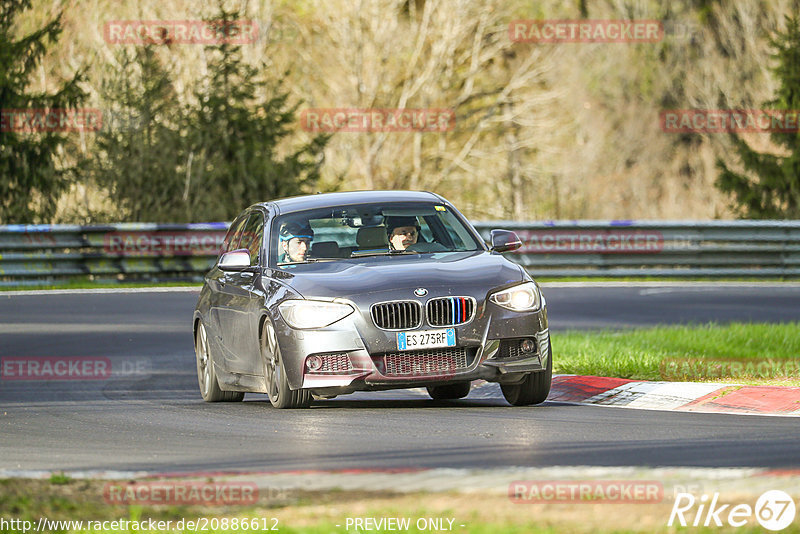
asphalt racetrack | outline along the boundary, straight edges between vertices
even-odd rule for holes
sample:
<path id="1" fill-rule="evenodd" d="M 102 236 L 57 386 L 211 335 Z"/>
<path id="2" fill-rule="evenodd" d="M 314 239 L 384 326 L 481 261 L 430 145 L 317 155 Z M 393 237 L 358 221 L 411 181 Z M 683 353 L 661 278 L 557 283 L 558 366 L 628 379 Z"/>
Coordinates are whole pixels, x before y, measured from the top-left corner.
<path id="1" fill-rule="evenodd" d="M 139 290 L 135 292 L 44 294 L 0 294 L 0 358 L 94 357 L 110 362 L 111 375 L 99 380 L 28 380 L 0 379 L 0 475 L 42 470 L 174 472 L 438 467 L 569 466 L 610 466 L 797 467 L 800 462 L 800 429 L 795 418 L 666 412 L 552 403 L 523 408 L 509 407 L 496 387 L 484 388 L 462 401 L 435 402 L 417 390 L 360 393 L 319 402 L 307 410 L 274 410 L 264 395 L 247 395 L 244 403 L 208 404 L 201 401 L 197 386 L 190 322 L 197 292 L 162 292 Z M 665 285 L 578 287 L 556 284 L 544 287 L 552 329 L 616 327 L 625 328 L 657 324 L 742 321 L 800 321 L 800 285 Z"/>

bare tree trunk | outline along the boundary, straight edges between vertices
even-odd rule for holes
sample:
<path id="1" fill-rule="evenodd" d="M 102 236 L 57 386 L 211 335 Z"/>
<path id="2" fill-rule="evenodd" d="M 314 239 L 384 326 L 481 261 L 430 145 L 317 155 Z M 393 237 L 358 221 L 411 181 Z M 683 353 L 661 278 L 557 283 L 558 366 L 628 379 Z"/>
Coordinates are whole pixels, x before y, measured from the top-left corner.
<path id="1" fill-rule="evenodd" d="M 525 217 L 524 202 L 524 179 L 521 172 L 521 168 L 520 159 L 521 155 L 518 146 L 518 128 L 513 119 L 513 103 L 510 102 L 505 104 L 507 120 L 505 137 L 507 154 L 507 180 L 510 187 L 510 202 L 508 208 L 509 214 L 512 220 L 523 220 Z"/>

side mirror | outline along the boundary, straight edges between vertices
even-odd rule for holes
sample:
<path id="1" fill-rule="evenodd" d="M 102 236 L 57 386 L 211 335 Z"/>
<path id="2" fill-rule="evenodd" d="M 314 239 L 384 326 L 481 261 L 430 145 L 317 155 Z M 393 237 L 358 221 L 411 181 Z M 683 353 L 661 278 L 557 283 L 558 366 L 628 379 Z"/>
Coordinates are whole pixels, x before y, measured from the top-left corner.
<path id="1" fill-rule="evenodd" d="M 497 252 L 502 252 L 511 251 L 519 249 L 523 244 L 515 232 L 501 229 L 495 229 L 491 231 L 491 250 Z"/>
<path id="2" fill-rule="evenodd" d="M 227 252 L 222 255 L 218 263 L 220 270 L 228 272 L 237 272 L 249 270 L 251 266 L 251 260 L 249 251 L 246 249 L 240 249 Z"/>

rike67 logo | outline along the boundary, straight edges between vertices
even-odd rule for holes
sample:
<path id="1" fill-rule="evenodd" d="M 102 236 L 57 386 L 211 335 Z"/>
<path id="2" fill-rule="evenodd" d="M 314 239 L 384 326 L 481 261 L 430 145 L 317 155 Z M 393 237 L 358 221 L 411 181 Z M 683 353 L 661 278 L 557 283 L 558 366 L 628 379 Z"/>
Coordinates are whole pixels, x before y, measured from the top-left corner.
<path id="1" fill-rule="evenodd" d="M 703 494 L 699 499 L 690 493 L 677 493 L 667 526 L 679 525 L 684 527 L 688 526 L 721 527 L 726 524 L 733 527 L 741 527 L 753 523 L 753 518 L 763 528 L 772 531 L 780 531 L 792 524 L 796 513 L 796 508 L 792 497 L 785 492 L 778 490 L 770 490 L 760 495 L 753 508 L 748 504 L 720 504 L 719 499 L 719 493 L 714 493 L 709 500 L 708 494 Z"/>

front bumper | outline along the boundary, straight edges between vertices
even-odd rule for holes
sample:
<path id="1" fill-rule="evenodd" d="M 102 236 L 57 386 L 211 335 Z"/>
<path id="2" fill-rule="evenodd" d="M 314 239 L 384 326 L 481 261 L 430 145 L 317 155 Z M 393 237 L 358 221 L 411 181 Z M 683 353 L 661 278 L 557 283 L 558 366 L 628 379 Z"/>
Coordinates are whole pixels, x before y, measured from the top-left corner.
<path id="1" fill-rule="evenodd" d="M 345 372 L 304 373 L 302 387 L 313 390 L 321 394 L 342 394 L 346 392 L 431 386 L 482 379 L 491 382 L 512 383 L 520 381 L 526 373 L 544 371 L 547 367 L 547 359 L 551 357 L 549 346 L 549 333 L 546 329 L 535 336 L 537 348 L 535 352 L 510 356 L 504 354 L 503 344 L 514 344 L 522 340 L 488 340 L 487 346 L 467 351 L 471 355 L 469 364 L 463 367 L 450 364 L 446 355 L 442 359 L 445 363 L 436 367 L 423 363 L 416 365 L 410 364 L 400 373 L 387 373 L 385 365 L 386 355 L 370 356 L 364 351 L 355 351 L 346 355 L 351 361 L 357 363 Z M 407 355 L 411 361 L 419 355 L 414 353 L 427 351 L 409 351 Z"/>
<path id="2" fill-rule="evenodd" d="M 534 312 L 513 312 L 483 303 L 470 323 L 456 326 L 456 347 L 403 352 L 397 349 L 397 332 L 377 329 L 366 314 L 356 313 L 326 328 L 311 330 L 294 330 L 280 320 L 276 326 L 290 388 L 310 389 L 320 394 L 340 394 L 357 391 L 431 386 L 482 379 L 493 382 L 510 383 L 518 382 L 528 373 L 546 370 L 551 353 L 546 307 Z M 317 356 L 324 364 L 313 373 L 306 368 L 306 359 Z M 531 340 L 535 348 L 530 350 Z"/>

